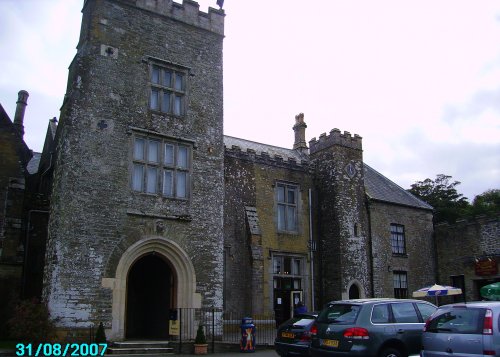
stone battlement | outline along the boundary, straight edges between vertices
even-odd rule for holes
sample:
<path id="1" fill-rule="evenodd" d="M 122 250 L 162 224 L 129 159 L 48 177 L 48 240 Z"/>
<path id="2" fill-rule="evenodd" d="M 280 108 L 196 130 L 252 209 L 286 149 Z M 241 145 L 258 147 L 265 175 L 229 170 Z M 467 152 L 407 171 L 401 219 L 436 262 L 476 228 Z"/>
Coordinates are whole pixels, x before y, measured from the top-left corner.
<path id="1" fill-rule="evenodd" d="M 299 169 L 301 170 L 309 168 L 309 160 L 302 160 L 301 159 L 299 163 L 295 158 L 289 157 L 285 159 L 283 156 L 275 154 L 271 156 L 268 152 L 264 152 L 257 153 L 254 149 L 250 149 L 242 150 L 239 146 L 234 145 L 233 144 L 231 148 L 225 147 L 226 154 L 232 157 L 245 160 L 254 162 L 259 164 L 263 164 L 267 165 L 285 167 L 291 169 Z"/>
<path id="2" fill-rule="evenodd" d="M 330 131 L 330 135 L 326 135 L 326 133 L 321 134 L 318 141 L 316 138 L 312 138 L 309 142 L 310 155 L 334 145 L 338 145 L 343 146 L 354 149 L 362 150 L 362 137 L 356 134 L 355 133 L 353 137 L 349 132 L 346 131 L 342 134 L 340 130 L 335 128 Z"/>
<path id="3" fill-rule="evenodd" d="M 182 5 L 171 0 L 128 0 L 126 1 L 140 8 L 157 13 L 164 16 L 170 17 L 182 22 L 222 35 L 224 34 L 224 20 L 225 14 L 223 10 L 215 9 L 210 7 L 207 14 L 199 10 L 199 5 L 196 1 L 190 0 L 183 0 Z"/>

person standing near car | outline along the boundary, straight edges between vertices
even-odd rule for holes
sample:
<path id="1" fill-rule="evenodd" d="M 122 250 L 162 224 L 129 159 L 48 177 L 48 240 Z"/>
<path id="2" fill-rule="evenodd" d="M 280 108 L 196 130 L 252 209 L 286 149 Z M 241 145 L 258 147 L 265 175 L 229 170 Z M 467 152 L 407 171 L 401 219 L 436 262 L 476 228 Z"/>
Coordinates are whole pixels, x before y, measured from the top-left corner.
<path id="1" fill-rule="evenodd" d="M 307 312 L 307 307 L 300 301 L 299 301 L 296 306 L 294 310 L 294 316 L 298 315 L 298 314 Z"/>

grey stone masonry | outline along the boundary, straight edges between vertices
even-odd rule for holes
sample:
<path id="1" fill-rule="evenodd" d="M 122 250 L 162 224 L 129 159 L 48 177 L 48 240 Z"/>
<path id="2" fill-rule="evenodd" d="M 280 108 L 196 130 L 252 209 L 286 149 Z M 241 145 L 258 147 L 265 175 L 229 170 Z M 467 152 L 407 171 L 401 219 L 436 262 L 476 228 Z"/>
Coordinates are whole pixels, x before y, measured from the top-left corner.
<path id="1" fill-rule="evenodd" d="M 453 224 L 443 223 L 436 224 L 435 231 L 436 249 L 438 268 L 438 282 L 447 283 L 452 283 L 452 277 L 463 276 L 465 297 L 468 301 L 484 299 L 479 295 L 479 287 L 500 279 L 500 212 L 492 216 L 478 216 L 460 220 Z M 482 272 L 478 269 L 483 261 L 488 261 L 497 269 L 490 269 L 486 272 Z"/>
<path id="2" fill-rule="evenodd" d="M 321 134 L 318 141 L 316 138 L 312 138 L 309 142 L 311 155 L 317 152 L 335 145 L 341 146 L 354 149 L 362 150 L 362 138 L 355 133 L 353 137 L 349 132 L 346 131 L 342 134 L 340 130 L 336 128 L 331 130 L 329 136 L 325 133 Z"/>
<path id="3" fill-rule="evenodd" d="M 317 204 L 318 214 L 318 277 L 322 285 L 317 292 L 321 304 L 333 299 L 348 298 L 349 287 L 354 284 L 360 292 L 361 297 L 372 295 L 370 283 L 371 277 L 368 234 L 368 222 L 365 204 L 365 195 L 361 137 L 355 135 L 353 139 L 349 133 L 340 134 L 339 129 L 333 129 L 328 137 L 323 133 L 318 140 L 314 139 L 310 141 L 310 155 L 311 161 L 315 168 L 315 180 L 318 200 Z"/>
<path id="4" fill-rule="evenodd" d="M 60 328 L 84 328 L 102 321 L 107 329 L 123 334 L 114 324 L 120 311 L 115 311 L 121 290 L 112 283 L 125 253 L 149 236 L 172 243 L 195 270 L 195 291 L 200 297 L 200 306 L 222 307 L 223 245 L 223 219 L 224 175 L 222 60 L 224 11 L 211 9 L 207 14 L 200 11 L 197 2 L 185 0 L 181 5 L 168 0 L 87 0 L 84 5 L 81 33 L 77 53 L 70 66 L 68 84 L 57 132 L 57 159 L 55 169 L 44 284 L 44 296 Z M 134 162 L 134 142 L 136 138 L 172 142 L 189 148 L 188 198 L 170 198 L 162 194 L 162 170 L 157 176 L 157 193 L 138 192 L 132 189 Z M 168 68 L 184 74 L 182 113 L 172 114 L 150 108 L 152 65 Z M 183 307 L 186 301 L 176 301 L 174 307 Z M 179 290 L 184 288 L 185 281 L 178 281 Z"/>

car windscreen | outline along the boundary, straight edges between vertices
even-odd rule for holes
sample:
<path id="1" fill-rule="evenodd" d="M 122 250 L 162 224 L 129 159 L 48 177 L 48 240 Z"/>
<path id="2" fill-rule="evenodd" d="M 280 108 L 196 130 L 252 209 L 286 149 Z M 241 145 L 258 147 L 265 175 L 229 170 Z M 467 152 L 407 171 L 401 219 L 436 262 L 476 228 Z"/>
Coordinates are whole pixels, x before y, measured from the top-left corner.
<path id="1" fill-rule="evenodd" d="M 355 322 L 359 312 L 361 308 L 359 305 L 347 304 L 332 304 L 323 309 L 318 316 L 317 321 L 321 323 L 332 323 L 347 324 L 351 324 Z"/>
<path id="2" fill-rule="evenodd" d="M 480 334 L 482 331 L 482 321 L 484 314 L 483 309 L 471 308 L 455 308 L 443 311 L 442 313 L 438 312 L 434 315 L 427 328 L 427 332 L 440 333 L 446 333 L 471 334 Z"/>

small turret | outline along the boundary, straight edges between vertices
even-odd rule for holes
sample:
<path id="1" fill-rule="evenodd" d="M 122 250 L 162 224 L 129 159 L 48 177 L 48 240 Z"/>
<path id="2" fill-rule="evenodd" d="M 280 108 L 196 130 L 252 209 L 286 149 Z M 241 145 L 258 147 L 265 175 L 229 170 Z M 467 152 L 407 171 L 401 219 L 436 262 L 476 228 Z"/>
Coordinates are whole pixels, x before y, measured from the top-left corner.
<path id="1" fill-rule="evenodd" d="M 24 119 L 25 109 L 27 105 L 27 100 L 29 96 L 28 92 L 24 90 L 22 90 L 18 92 L 18 101 L 15 103 L 17 104 L 14 119 L 14 125 L 23 138 L 24 135 L 24 124 L 23 126 Z"/>
<path id="2" fill-rule="evenodd" d="M 295 133 L 295 139 L 293 147 L 294 150 L 297 150 L 301 152 L 307 152 L 308 149 L 307 144 L 305 138 L 305 130 L 307 127 L 306 123 L 304 121 L 304 115 L 305 114 L 301 113 L 295 116 L 295 124 L 293 127 L 293 129 Z"/>

